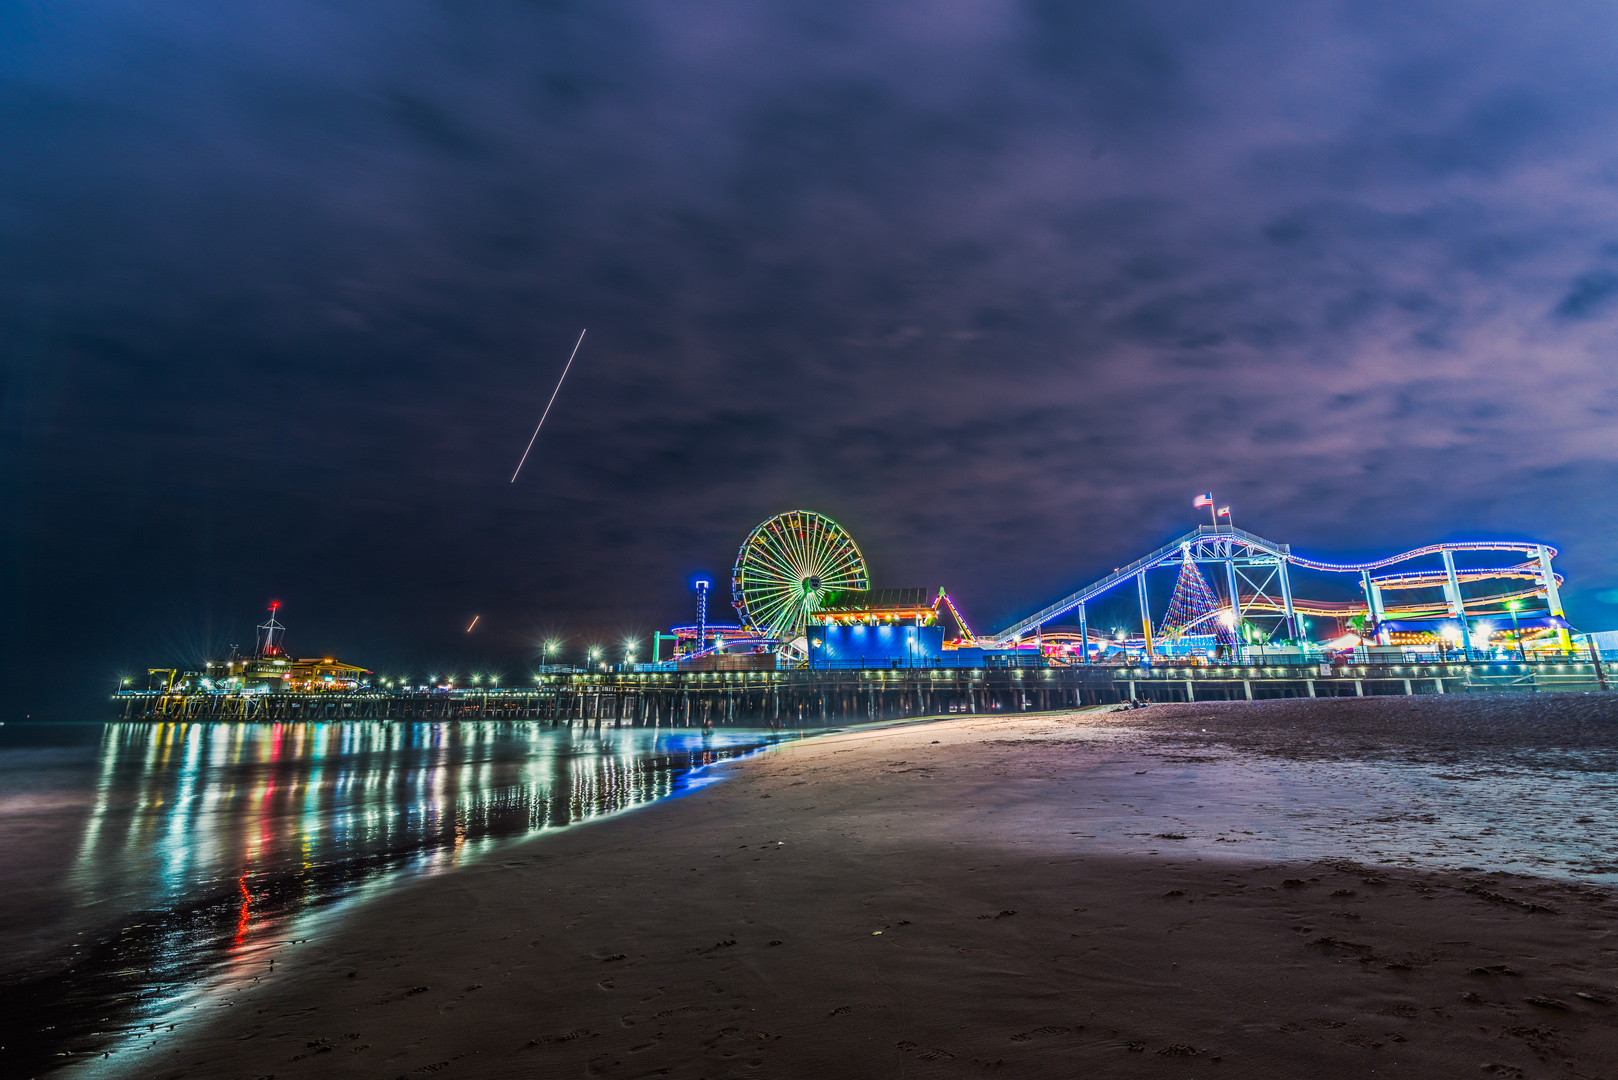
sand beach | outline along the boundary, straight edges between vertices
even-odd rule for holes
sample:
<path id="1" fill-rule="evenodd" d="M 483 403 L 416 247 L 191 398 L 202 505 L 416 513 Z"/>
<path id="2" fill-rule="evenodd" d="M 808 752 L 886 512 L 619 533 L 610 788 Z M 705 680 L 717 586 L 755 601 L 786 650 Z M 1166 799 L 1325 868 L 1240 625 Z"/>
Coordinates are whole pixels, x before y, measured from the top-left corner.
<path id="1" fill-rule="evenodd" d="M 1618 768 L 1618 704 L 1591 694 L 1175 705 L 1001 717 L 966 717 L 827 735 L 722 766 L 722 778 L 681 797 L 504 848 L 496 857 L 370 900 L 315 937 L 266 949 L 240 968 L 233 986 L 149 1046 L 74 1066 L 74 1075 L 177 1077 L 503 1077 L 1618 1076 L 1618 828 L 1611 808 Z"/>

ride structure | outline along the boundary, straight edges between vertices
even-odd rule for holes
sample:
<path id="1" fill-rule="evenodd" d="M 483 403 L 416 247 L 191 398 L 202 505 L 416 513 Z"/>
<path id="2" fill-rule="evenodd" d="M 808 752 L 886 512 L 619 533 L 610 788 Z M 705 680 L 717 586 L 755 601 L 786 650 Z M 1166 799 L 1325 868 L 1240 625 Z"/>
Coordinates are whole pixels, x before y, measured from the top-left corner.
<path id="1" fill-rule="evenodd" d="M 1042 639 L 1045 627 L 1069 616 L 1075 617 L 1084 651 L 1115 644 L 1109 637 L 1093 635 L 1088 627 L 1087 603 L 1133 580 L 1140 609 L 1139 653 L 1155 659 L 1161 637 L 1183 638 L 1200 624 L 1220 624 L 1245 638 L 1300 650 L 1307 641 L 1302 615 L 1321 615 L 1359 622 L 1358 642 L 1370 646 L 1428 646 L 1449 641 L 1465 656 L 1486 652 L 1490 636 L 1507 634 L 1502 621 L 1511 620 L 1510 636 L 1522 648 L 1525 631 L 1549 632 L 1555 652 L 1571 652 L 1572 644 L 1559 592 L 1563 579 L 1551 567 L 1557 549 L 1541 542 L 1513 540 L 1456 541 L 1428 545 L 1380 559 L 1356 563 L 1331 563 L 1295 554 L 1290 547 L 1229 525 L 1204 525 L 978 642 L 992 649 L 1018 649 L 1030 633 Z M 1293 594 L 1292 575 L 1295 569 L 1359 577 L 1361 602 L 1300 599 Z M 1154 635 L 1147 574 L 1166 566 L 1180 566 L 1184 592 L 1178 587 L 1170 615 Z M 1524 562 L 1502 567 L 1458 567 L 1456 554 L 1512 552 L 1527 556 Z M 1202 565 L 1210 566 L 1223 586 L 1223 598 L 1203 593 L 1184 575 Z M 1374 572 L 1435 555 L 1441 567 L 1378 575 Z M 1484 594 L 1466 595 L 1462 585 L 1503 581 L 1513 585 Z M 1435 591 L 1442 595 L 1416 595 L 1405 603 L 1389 605 L 1385 593 Z M 1521 610 L 1524 600 L 1544 605 L 1537 610 Z"/>
<path id="2" fill-rule="evenodd" d="M 732 574 L 732 603 L 739 621 L 733 625 L 707 623 L 704 584 L 698 581 L 699 616 L 696 625 L 672 628 L 676 646 L 673 665 L 715 670 L 758 670 L 773 665 L 783 668 L 829 662 L 902 661 L 910 664 L 937 657 L 943 650 L 975 645 L 971 630 L 945 589 L 933 595 L 923 588 L 871 588 L 866 558 L 847 531 L 829 517 L 812 511 L 794 510 L 771 516 L 751 530 L 739 548 Z M 945 614 L 955 623 L 956 637 L 944 641 Z"/>
<path id="3" fill-rule="evenodd" d="M 870 583 L 864 556 L 846 530 L 823 514 L 795 510 L 773 516 L 756 526 L 740 546 L 732 577 L 732 601 L 743 627 L 757 638 L 778 641 L 787 649 L 804 656 L 807 652 L 806 631 L 813 613 L 847 593 L 869 591 Z"/>
<path id="4" fill-rule="evenodd" d="M 697 726 L 717 722 L 789 725 L 851 719 L 1053 709 L 1129 701 L 1191 701 L 1467 692 L 1611 690 L 1594 634 L 1583 635 L 1587 659 L 1573 654 L 1550 546 L 1536 541 L 1482 540 L 1434 544 L 1363 563 L 1325 563 L 1228 524 L 1228 508 L 1219 508 L 1214 520 L 995 634 L 976 637 L 946 590 L 870 589 L 864 558 L 845 530 L 822 515 L 794 510 L 760 523 L 739 551 L 731 585 L 739 623 L 708 622 L 705 588 L 698 586 L 698 621 L 654 638 L 653 661 L 579 668 L 546 664 L 533 673 L 532 687 L 486 684 L 403 685 L 331 659 L 287 658 L 274 604 L 251 657 L 212 662 L 204 672 L 154 668 L 145 690 L 124 686 L 112 696 L 126 719 L 271 721 L 532 718 L 570 725 Z M 1141 605 L 1141 632 L 1133 643 L 1090 632 L 1085 605 L 1132 581 Z M 1361 600 L 1312 600 L 1294 595 L 1294 571 L 1351 578 Z M 1354 625 L 1353 650 L 1307 640 L 1309 614 Z M 1173 598 L 1154 628 L 1147 575 L 1170 567 L 1178 570 Z M 1229 663 L 1203 664 L 1196 648 L 1228 646 L 1230 638 L 1266 646 L 1234 650 Z M 1511 565 L 1463 566 L 1456 561 L 1499 551 L 1527 556 Z M 1519 655 L 1489 655 L 1487 644 L 1510 634 Z M 1072 663 L 1074 650 L 1087 662 L 1096 647 L 1113 650 L 1102 664 Z M 662 661 L 657 647 L 673 637 L 677 659 Z M 1153 664 L 1158 648 L 1191 663 Z M 942 638 L 946 612 L 958 628 L 954 640 Z M 1436 558 L 1438 567 L 1403 568 L 1401 563 Z M 1530 656 L 1524 632 L 1540 635 Z M 1055 624 L 1072 614 L 1077 631 Z"/>

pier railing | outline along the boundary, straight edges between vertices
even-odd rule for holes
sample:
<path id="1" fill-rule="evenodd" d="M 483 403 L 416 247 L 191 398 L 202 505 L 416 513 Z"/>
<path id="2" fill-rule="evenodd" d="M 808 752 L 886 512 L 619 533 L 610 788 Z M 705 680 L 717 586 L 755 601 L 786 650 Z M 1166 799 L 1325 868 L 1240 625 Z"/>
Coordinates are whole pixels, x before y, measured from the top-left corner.
<path id="1" fill-rule="evenodd" d="M 119 716 L 131 720 L 290 722 L 346 720 L 425 721 L 500 719 L 645 726 L 685 726 L 711 723 L 786 726 L 920 716 L 1052 710 L 1133 700 L 1173 702 L 1272 698 L 1441 694 L 1476 692 L 1608 691 L 1606 672 L 1590 662 L 1553 662 L 1176 665 L 1087 665 L 1002 668 L 962 667 L 821 669 L 793 671 L 615 672 L 547 676 L 532 686 L 407 692 L 362 691 L 295 694 L 238 694 L 207 692 L 120 691 L 112 699 Z"/>

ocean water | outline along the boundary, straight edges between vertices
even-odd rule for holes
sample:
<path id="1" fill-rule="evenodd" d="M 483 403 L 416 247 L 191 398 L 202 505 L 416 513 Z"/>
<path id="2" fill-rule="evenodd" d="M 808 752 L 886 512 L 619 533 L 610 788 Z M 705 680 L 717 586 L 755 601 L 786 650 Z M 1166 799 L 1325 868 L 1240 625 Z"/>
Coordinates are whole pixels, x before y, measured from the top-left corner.
<path id="1" fill-rule="evenodd" d="M 452 868 L 515 840 L 680 793 L 709 780 L 708 767 L 790 736 L 757 729 L 556 728 L 545 722 L 241 724 L 207 723 L 12 724 L 0 726 L 0 1012 L 0 1075 L 25 1076 L 101 1055 L 173 1016 L 180 1003 L 242 960 L 374 890 Z"/>

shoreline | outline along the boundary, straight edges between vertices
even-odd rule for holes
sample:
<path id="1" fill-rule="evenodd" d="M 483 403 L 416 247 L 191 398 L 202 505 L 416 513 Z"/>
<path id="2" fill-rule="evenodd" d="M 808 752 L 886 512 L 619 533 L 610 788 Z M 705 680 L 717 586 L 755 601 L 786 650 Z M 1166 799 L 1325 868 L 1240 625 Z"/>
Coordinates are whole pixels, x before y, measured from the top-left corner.
<path id="1" fill-rule="evenodd" d="M 0 1000 L 14 1028 L 0 1043 L 0 1060 L 21 1076 L 149 1043 L 136 1036 L 192 1017 L 191 1003 L 208 1000 L 216 983 L 227 982 L 244 958 L 341 921 L 347 908 L 463 861 L 486 858 L 517 838 L 501 835 L 488 818 L 469 822 L 452 837 L 425 828 L 395 843 L 329 860 L 330 848 L 304 849 L 304 863 L 275 866 L 273 858 L 247 883 L 228 874 L 212 886 L 195 889 L 168 906 L 133 906 L 102 912 L 99 921 L 80 920 L 84 929 L 70 937 L 54 927 L 38 927 L 41 946 L 8 953 L 9 975 L 0 985 Z M 609 817 L 679 793 L 688 781 L 700 786 L 709 767 L 765 748 L 773 735 L 757 730 L 758 742 L 740 740 L 734 729 L 711 741 L 692 733 L 689 747 L 642 748 L 632 754 L 638 783 L 626 783 L 619 767 L 600 774 L 601 753 L 598 734 L 579 739 L 571 733 L 551 748 L 581 754 L 592 766 L 564 787 L 580 786 L 582 802 L 563 797 L 570 820 L 529 821 L 529 836 L 548 834 L 596 817 Z M 263 806 L 255 808 L 278 840 L 286 820 Z M 303 779 L 292 765 L 288 790 Z M 665 776 L 668 792 L 650 791 Z M 604 741 L 619 745 L 618 732 Z M 251 885 L 250 910 L 243 902 Z"/>
<path id="2" fill-rule="evenodd" d="M 1407 828 L 1420 848 L 1443 822 L 1381 823 L 1364 843 L 1328 821 L 1299 827 L 1299 814 L 1356 813 L 1407 793 L 1356 788 L 1329 772 L 1330 753 L 1242 749 L 1263 742 L 1262 724 L 1299 705 L 1159 706 L 1135 712 L 956 717 L 829 734 L 727 764 L 726 782 L 510 848 L 492 860 L 376 898 L 319 939 L 285 946 L 198 1028 L 75 1070 L 72 1075 L 215 1076 L 865 1076 L 892 1073 L 1044 1076 L 1061 1069 L 1124 1075 L 1167 1067 L 1177 1075 L 1293 1076 L 1306 1069 L 1426 1075 L 1598 1068 L 1618 1051 L 1613 963 L 1618 911 L 1606 886 L 1573 880 L 1379 862 L 1358 849 Z M 1403 760 L 1379 777 L 1426 767 Z"/>

